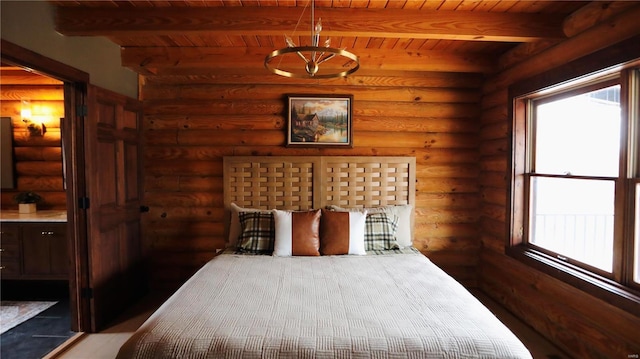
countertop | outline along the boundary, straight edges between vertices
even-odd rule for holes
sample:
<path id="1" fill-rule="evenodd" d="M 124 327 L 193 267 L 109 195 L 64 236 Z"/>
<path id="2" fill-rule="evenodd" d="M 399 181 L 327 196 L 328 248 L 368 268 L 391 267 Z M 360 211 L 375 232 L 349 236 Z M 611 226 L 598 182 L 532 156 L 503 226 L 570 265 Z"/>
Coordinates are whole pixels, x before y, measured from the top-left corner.
<path id="1" fill-rule="evenodd" d="M 24 214 L 22 213 L 18 213 L 18 210 L 0 210 L 0 222 L 60 222 L 62 223 L 67 222 L 67 210 L 38 210 L 33 213 Z"/>

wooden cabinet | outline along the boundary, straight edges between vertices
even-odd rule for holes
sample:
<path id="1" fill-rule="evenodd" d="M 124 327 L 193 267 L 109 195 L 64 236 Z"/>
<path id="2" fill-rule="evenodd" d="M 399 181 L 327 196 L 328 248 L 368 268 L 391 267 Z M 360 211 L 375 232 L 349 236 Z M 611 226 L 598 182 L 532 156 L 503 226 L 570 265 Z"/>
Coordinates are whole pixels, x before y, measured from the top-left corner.
<path id="1" fill-rule="evenodd" d="M 1 223 L 1 230 L 2 235 L 0 244 L 2 279 L 68 279 L 68 260 L 66 230 L 66 223 L 46 223 Z"/>
<path id="2" fill-rule="evenodd" d="M 21 271 L 20 268 L 20 246 L 19 239 L 20 227 L 17 225 L 2 223 L 0 233 L 0 274 L 4 279 L 13 276 L 19 276 Z"/>

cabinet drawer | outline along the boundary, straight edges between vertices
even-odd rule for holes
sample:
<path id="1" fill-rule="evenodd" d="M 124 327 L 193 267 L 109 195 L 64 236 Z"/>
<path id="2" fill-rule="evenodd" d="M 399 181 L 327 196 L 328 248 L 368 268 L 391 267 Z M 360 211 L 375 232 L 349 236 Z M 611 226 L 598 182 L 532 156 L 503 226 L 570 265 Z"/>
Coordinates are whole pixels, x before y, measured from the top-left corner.
<path id="1" fill-rule="evenodd" d="M 0 255 L 3 262 L 7 260 L 18 259 L 20 255 L 19 246 L 18 241 L 9 242 L 3 240 L 1 244 L 0 251 Z"/>
<path id="2" fill-rule="evenodd" d="M 0 242 L 3 246 L 4 243 L 15 242 L 17 243 L 19 237 L 20 231 L 20 227 L 16 225 L 8 224 L 2 224 L 0 227 Z"/>
<path id="3" fill-rule="evenodd" d="M 1 263 L 0 264 L 0 276 L 3 278 L 9 278 L 16 275 L 19 275 L 20 273 L 19 263 L 18 258 L 5 260 L 3 256 Z"/>

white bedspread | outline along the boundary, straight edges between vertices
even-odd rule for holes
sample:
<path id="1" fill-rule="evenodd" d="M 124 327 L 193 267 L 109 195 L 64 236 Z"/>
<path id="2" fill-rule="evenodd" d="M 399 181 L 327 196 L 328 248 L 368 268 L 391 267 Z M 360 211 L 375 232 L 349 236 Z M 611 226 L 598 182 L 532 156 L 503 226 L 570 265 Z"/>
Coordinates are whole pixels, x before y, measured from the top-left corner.
<path id="1" fill-rule="evenodd" d="M 222 254 L 208 263 L 151 316 L 121 349 L 118 358 L 426 358 L 532 358 L 526 348 L 494 315 L 458 283 L 422 255 L 414 253 L 387 255 L 307 257 L 281 257 Z"/>

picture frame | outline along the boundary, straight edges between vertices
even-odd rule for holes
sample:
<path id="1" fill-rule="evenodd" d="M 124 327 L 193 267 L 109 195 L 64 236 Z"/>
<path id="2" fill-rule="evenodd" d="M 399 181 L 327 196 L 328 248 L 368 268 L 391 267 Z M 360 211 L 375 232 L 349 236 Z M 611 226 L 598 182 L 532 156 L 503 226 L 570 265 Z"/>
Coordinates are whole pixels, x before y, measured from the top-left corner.
<path id="1" fill-rule="evenodd" d="M 353 148 L 352 112 L 353 95 L 287 95 L 287 110 L 288 114 L 286 143 L 287 147 L 340 147 Z"/>

